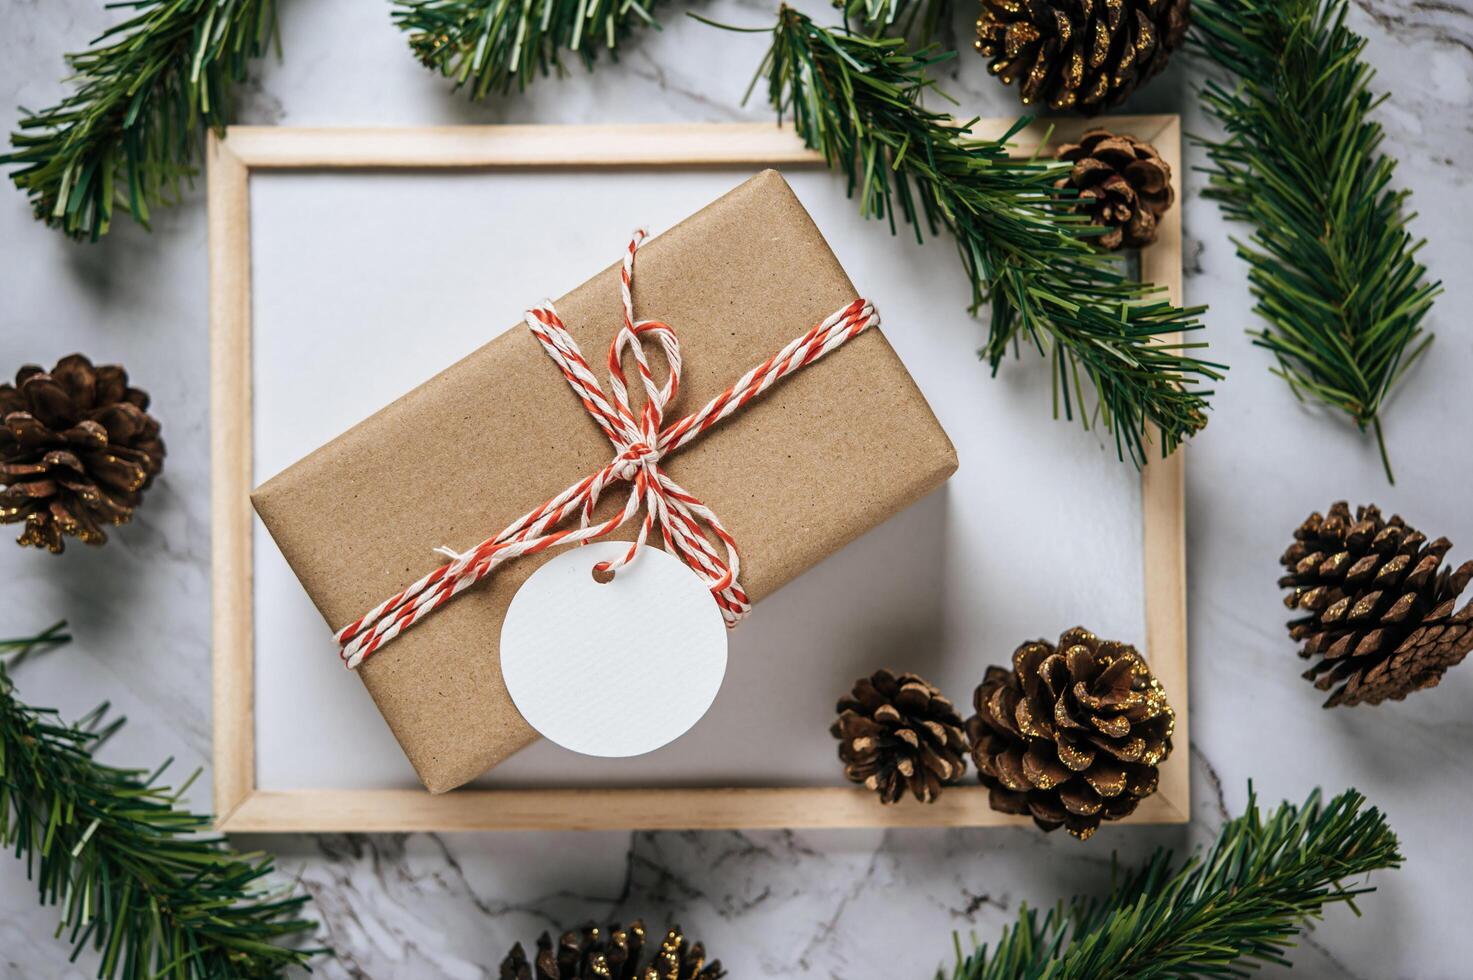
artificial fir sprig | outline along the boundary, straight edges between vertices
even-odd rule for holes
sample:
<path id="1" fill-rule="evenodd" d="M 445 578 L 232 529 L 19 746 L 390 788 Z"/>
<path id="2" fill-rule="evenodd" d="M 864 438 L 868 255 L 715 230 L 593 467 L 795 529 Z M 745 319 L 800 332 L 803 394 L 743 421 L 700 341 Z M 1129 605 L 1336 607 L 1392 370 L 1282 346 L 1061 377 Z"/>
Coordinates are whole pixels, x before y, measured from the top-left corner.
<path id="1" fill-rule="evenodd" d="M 591 70 L 601 49 L 617 60 L 618 44 L 637 26 L 659 26 L 652 13 L 659 0 L 395 0 L 394 22 L 409 35 L 410 46 L 422 63 L 450 78 L 474 100 L 524 89 L 540 75 L 564 72 L 563 55 L 574 54 Z"/>
<path id="2" fill-rule="evenodd" d="M 1361 429 L 1374 431 L 1388 479 L 1393 479 L 1380 418 L 1386 397 L 1433 338 L 1421 325 L 1440 289 L 1415 257 L 1422 244 L 1407 231 L 1406 192 L 1390 187 L 1395 161 L 1381 150 L 1383 130 L 1369 115 L 1380 102 L 1368 89 L 1374 73 L 1361 58 L 1365 41 L 1346 27 L 1347 0 L 1196 0 L 1193 5 L 1195 47 L 1237 77 L 1231 87 L 1209 81 L 1200 92 L 1205 108 L 1223 124 L 1228 136 L 1220 141 L 1202 140 L 1209 158 L 1207 195 L 1219 201 L 1225 216 L 1251 225 L 1251 238 L 1236 245 L 1250 267 L 1249 277 L 1258 312 L 1267 323 L 1254 342 L 1275 354 L 1279 373 L 1297 395 L 1347 413 Z"/>
<path id="3" fill-rule="evenodd" d="M 1159 297 L 1158 287 L 1129 281 L 1117 272 L 1110 258 L 1090 246 L 1087 218 L 1071 212 L 1068 193 L 1052 186 L 1062 171 L 1055 163 L 1011 159 L 1007 143 L 1028 121 L 1022 120 L 1000 140 L 972 138 L 968 126 L 919 104 L 933 83 L 927 72 L 947 55 L 930 48 L 914 52 L 903 39 L 867 36 L 818 26 L 799 11 L 783 7 L 760 76 L 766 75 L 770 101 L 781 115 L 790 115 L 798 134 L 848 180 L 864 214 L 889 220 L 894 231 L 897 214 L 920 234 L 949 228 L 972 284 L 972 309 L 990 305 L 990 328 L 983 354 L 995 372 L 1008 351 L 1024 341 L 1052 358 L 1056 413 L 1089 421 L 1096 414 L 1114 435 L 1118 453 L 1142 464 L 1153 438 L 1164 456 L 1205 424 L 1210 392 L 1198 386 L 1204 379 L 1220 379 L 1219 367 L 1191 353 L 1205 344 L 1166 340 L 1164 335 L 1200 329 L 1201 308 L 1181 309 Z M 1087 406 L 1085 379 L 1095 395 L 1093 408 Z"/>
<path id="4" fill-rule="evenodd" d="M 249 61 L 262 54 L 275 35 L 275 0 L 129 0 L 114 5 L 136 10 L 133 16 L 104 33 L 88 51 L 66 57 L 75 74 L 76 90 L 52 108 L 26 114 L 11 137 L 12 151 L 0 157 L 0 164 L 19 164 L 10 177 L 30 198 L 37 218 L 75 237 L 96 239 L 108 231 L 115 203 L 125 203 L 133 218 L 147 227 L 151 209 L 178 200 L 181 182 L 193 175 L 200 142 L 199 123 L 222 129 L 228 118 L 230 85 L 245 79 Z"/>
<path id="5" fill-rule="evenodd" d="M 1300 806 L 1285 803 L 1264 820 L 1250 784 L 1247 813 L 1226 823 L 1207 852 L 1176 866 L 1169 851 L 1160 851 L 1101 898 L 1078 898 L 1039 917 L 1036 910 L 1023 906 L 1017 922 L 1005 929 L 996 944 L 959 957 L 950 980 L 1162 980 L 1185 977 L 1241 977 L 1265 962 L 1288 965 L 1284 955 L 1308 920 L 1320 918 L 1326 905 L 1344 902 L 1354 910 L 1354 898 L 1375 889 L 1343 883 L 1373 871 L 1398 867 L 1403 860 L 1397 840 L 1382 814 L 1351 789 L 1323 805 L 1317 790 Z"/>
<path id="6" fill-rule="evenodd" d="M 18 699 L 4 663 L 0 661 L 0 844 L 12 848 L 37 886 L 41 902 L 62 907 L 58 935 L 65 933 L 76 957 L 89 946 L 98 952 L 100 978 L 160 977 L 175 980 L 282 977 L 289 966 L 305 964 L 316 951 L 284 947 L 276 944 L 313 927 L 299 916 L 306 898 L 265 891 L 261 882 L 273 869 L 263 855 L 235 853 L 221 837 L 203 835 L 211 819 L 179 806 L 188 783 L 174 791 L 157 783 L 167 763 L 152 772 L 117 768 L 96 762 L 94 750 L 122 725 L 122 718 L 105 721 L 106 704 L 76 724 L 64 724 L 54 710 L 30 707 Z M 67 641 L 60 623 L 38 636 L 0 642 L 0 651 L 21 656 L 37 647 Z"/>

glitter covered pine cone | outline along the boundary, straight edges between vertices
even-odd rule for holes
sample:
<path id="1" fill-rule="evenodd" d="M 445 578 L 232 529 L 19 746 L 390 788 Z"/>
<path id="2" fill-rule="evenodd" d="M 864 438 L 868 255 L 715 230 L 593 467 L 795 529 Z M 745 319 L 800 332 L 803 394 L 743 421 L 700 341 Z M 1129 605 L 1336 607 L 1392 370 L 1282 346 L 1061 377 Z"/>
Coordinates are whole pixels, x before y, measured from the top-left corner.
<path id="1" fill-rule="evenodd" d="M 1157 791 L 1159 765 L 1171 752 L 1175 716 L 1162 688 L 1136 650 L 1127 644 L 1102 640 L 1081 627 L 1064 632 L 1056 646 L 1042 640 L 1022 644 L 1014 653 L 1012 670 L 991 666 L 974 694 L 975 714 L 966 723 L 980 782 L 989 788 L 990 805 L 1003 812 L 1030 816 L 1046 832 L 1062 826 L 1082 840 L 1091 836 L 1102 822 L 1130 815 L 1142 799 Z"/>
<path id="2" fill-rule="evenodd" d="M 1056 110 L 1074 109 L 1090 116 L 1117 105 L 1166 66 L 1172 53 L 1184 43 L 1190 19 L 1190 0 L 981 0 L 974 48 L 989 61 L 989 71 L 1008 85 L 1017 79 L 1022 103 Z"/>
<path id="3" fill-rule="evenodd" d="M 104 526 L 125 523 L 141 503 L 143 492 L 161 470 L 165 453 L 158 421 L 147 412 L 149 396 L 128 384 L 127 373 L 118 365 L 95 366 L 84 355 L 74 354 L 62 359 L 49 373 L 36 364 L 20 367 L 14 384 L 0 384 L 0 523 L 25 522 L 17 543 L 62 552 L 66 535 L 97 546 L 107 541 Z"/>
<path id="4" fill-rule="evenodd" d="M 951 702 L 929 683 L 915 674 L 896 674 L 883 669 L 856 681 L 850 694 L 837 701 L 839 716 L 831 726 L 831 734 L 840 741 L 838 752 L 847 778 L 876 792 L 883 803 L 896 803 L 908 790 L 918 802 L 934 802 L 945 784 L 956 780 L 965 772 L 967 748 L 962 719 Z"/>
<path id="5" fill-rule="evenodd" d="M 521 944 L 517 943 L 500 964 L 498 976 L 502 980 L 716 980 L 727 975 L 718 960 L 708 961 L 702 943 L 688 943 L 678 926 L 670 928 L 659 946 L 650 945 L 643 921 L 635 920 L 626 931 L 616 923 L 604 929 L 590 922 L 580 930 L 563 932 L 555 943 L 546 931 L 539 938 L 535 955 L 529 960 Z"/>
<path id="6" fill-rule="evenodd" d="M 1359 507 L 1353 517 L 1347 502 L 1335 503 L 1324 516 L 1315 511 L 1294 533 L 1295 540 L 1280 559 L 1287 572 L 1278 583 L 1293 590 L 1284 603 L 1307 614 L 1288 623 L 1291 639 L 1304 642 L 1298 654 L 1315 662 L 1304 675 L 1321 690 L 1334 690 L 1323 706 L 1374 704 L 1437 685 L 1448 668 L 1462 661 L 1473 647 L 1473 599 L 1457 609 L 1458 598 L 1473 577 L 1473 560 L 1453 570 L 1442 563 L 1452 544 L 1444 537 L 1431 541 L 1396 515 L 1387 520 L 1375 506 Z"/>

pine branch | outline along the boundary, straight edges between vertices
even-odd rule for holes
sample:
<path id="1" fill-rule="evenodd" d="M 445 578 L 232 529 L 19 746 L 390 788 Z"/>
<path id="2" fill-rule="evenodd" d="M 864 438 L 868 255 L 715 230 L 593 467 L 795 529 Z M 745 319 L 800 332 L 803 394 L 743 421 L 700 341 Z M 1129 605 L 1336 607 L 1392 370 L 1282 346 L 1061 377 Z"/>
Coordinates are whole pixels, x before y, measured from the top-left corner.
<path id="1" fill-rule="evenodd" d="M 265 892 L 260 881 L 272 871 L 271 860 L 259 854 L 236 854 L 221 837 L 201 836 L 211 818 L 182 809 L 179 802 L 189 783 L 173 791 L 157 782 L 168 762 L 153 772 L 114 768 L 93 759 L 96 748 L 122 725 L 123 719 L 105 721 L 106 704 L 75 726 L 62 723 L 54 710 L 30 707 L 17 698 L 5 665 L 0 664 L 0 842 L 24 860 L 27 877 L 36 880 L 41 903 L 62 906 L 58 935 L 65 931 L 74 959 L 89 946 L 100 954 L 99 978 L 165 977 L 177 980 L 278 977 L 291 965 L 303 965 L 318 951 L 285 948 L 274 943 L 310 929 L 313 924 L 298 917 L 306 898 Z M 67 641 L 61 623 L 36 637 L 0 642 L 0 652 L 26 653 L 39 646 Z"/>
<path id="2" fill-rule="evenodd" d="M 564 74 L 563 53 L 575 53 L 587 69 L 593 69 L 601 49 L 617 60 L 619 43 L 637 26 L 660 28 L 652 13 L 659 0 L 395 0 L 393 19 L 400 29 L 409 33 L 409 43 L 417 58 L 426 66 L 454 80 L 456 90 L 464 88 L 474 101 L 493 93 L 507 95 L 514 86 L 521 92 L 541 74 Z"/>
<path id="3" fill-rule="evenodd" d="M 1180 309 L 1160 297 L 1157 287 L 1131 282 L 1115 271 L 1111 258 L 1090 246 L 1087 218 L 1069 212 L 1067 195 L 1052 186 L 1061 171 L 1056 163 L 1010 159 L 1007 143 L 1028 121 L 1023 119 L 1001 140 L 972 138 L 969 126 L 920 106 L 921 96 L 933 87 L 928 71 L 947 56 L 930 47 L 914 53 L 903 39 L 870 37 L 815 26 L 807 16 L 784 6 L 759 77 L 767 76 L 770 100 L 780 115 L 791 114 L 797 133 L 847 179 L 864 215 L 888 220 L 894 232 L 897 216 L 912 226 L 919 240 L 925 231 L 951 230 L 972 285 L 972 310 L 990 305 L 989 335 L 982 353 L 995 372 L 1008 351 L 1026 343 L 1052 358 L 1055 414 L 1099 419 L 1114 436 L 1118 454 L 1143 464 L 1148 441 L 1157 441 L 1164 456 L 1205 424 L 1210 392 L 1198 386 L 1205 379 L 1220 379 L 1219 366 L 1192 355 L 1205 344 L 1165 340 L 1164 335 L 1199 330 L 1202 308 Z"/>
<path id="4" fill-rule="evenodd" d="M 958 962 L 951 980 L 1162 980 L 1169 977 L 1243 977 L 1262 963 L 1289 964 L 1284 955 L 1308 920 L 1322 917 L 1325 906 L 1343 902 L 1355 910 L 1354 898 L 1375 889 L 1342 885 L 1343 881 L 1402 864 L 1398 842 L 1382 814 L 1351 789 L 1322 806 L 1318 790 L 1300 806 L 1285 803 L 1264 820 L 1250 784 L 1247 814 L 1227 822 L 1208 851 L 1175 867 L 1170 852 L 1159 851 L 1103 898 L 1077 898 L 1041 917 L 1026 905 L 991 950 L 984 945 Z"/>
<path id="5" fill-rule="evenodd" d="M 29 195 L 36 217 L 74 237 L 97 239 L 109 230 L 115 204 L 125 204 L 135 220 L 148 227 L 151 209 L 178 201 L 182 182 L 194 175 L 201 121 L 221 131 L 229 117 L 229 86 L 246 78 L 248 61 L 262 54 L 275 29 L 275 0 L 128 0 L 115 6 L 135 9 L 135 15 L 100 36 L 87 52 L 66 56 L 76 75 L 76 90 L 57 105 L 39 112 L 27 112 L 11 137 L 12 152 L 0 156 L 0 164 L 19 164 L 10 178 Z"/>
<path id="6" fill-rule="evenodd" d="M 1347 0 L 1198 0 L 1193 6 L 1195 48 L 1238 77 L 1232 89 L 1211 81 L 1200 91 L 1203 105 L 1228 131 L 1223 141 L 1200 140 L 1210 159 L 1207 196 L 1218 200 L 1225 216 L 1251 225 L 1250 240 L 1237 243 L 1238 254 L 1250 264 L 1249 278 L 1259 315 L 1268 323 L 1254 341 L 1273 353 L 1294 394 L 1347 413 L 1362 430 L 1374 430 L 1388 479 L 1394 481 L 1381 427 L 1381 411 L 1388 395 L 1433 338 L 1421 325 L 1439 291 L 1415 256 L 1425 242 L 1412 240 L 1404 206 L 1408 193 L 1390 188 L 1395 161 L 1381 150 L 1383 128 L 1369 117 L 1380 101 L 1368 90 L 1374 74 L 1362 59 L 1365 41 L 1346 27 Z"/>

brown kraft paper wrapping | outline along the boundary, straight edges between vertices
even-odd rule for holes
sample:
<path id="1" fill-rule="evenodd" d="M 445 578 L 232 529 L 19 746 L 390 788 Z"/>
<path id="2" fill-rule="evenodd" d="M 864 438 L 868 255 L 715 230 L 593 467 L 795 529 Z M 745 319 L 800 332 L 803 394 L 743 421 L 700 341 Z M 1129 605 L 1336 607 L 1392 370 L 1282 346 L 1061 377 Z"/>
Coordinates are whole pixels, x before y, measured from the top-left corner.
<path id="1" fill-rule="evenodd" d="M 436 567 L 435 545 L 469 548 L 609 461 L 614 450 L 525 326 L 519 324 L 262 485 L 251 495 L 256 511 L 333 631 Z M 879 331 L 873 328 L 782 382 L 661 464 L 720 517 L 741 548 L 741 583 L 754 603 L 939 485 L 956 469 L 955 451 L 911 377 Z M 783 177 L 769 169 L 640 248 L 634 287 L 635 316 L 665 320 L 679 335 L 684 363 L 678 400 L 666 410 L 667 423 L 695 410 L 790 341 L 859 295 Z M 447 791 L 477 776 L 537 738 L 511 702 L 502 680 L 496 641 L 511 597 L 528 575 L 559 549 L 509 562 L 374 653 L 357 671 L 423 783 L 433 792 Z M 615 264 L 554 303 L 605 387 L 600 366 L 622 319 Z M 616 484 L 605 493 L 600 515 L 622 506 L 628 487 Z M 880 309 L 892 325 L 902 325 L 906 311 Z M 638 516 L 616 536 L 632 537 Z M 664 361 L 651 350 L 657 374 Z"/>

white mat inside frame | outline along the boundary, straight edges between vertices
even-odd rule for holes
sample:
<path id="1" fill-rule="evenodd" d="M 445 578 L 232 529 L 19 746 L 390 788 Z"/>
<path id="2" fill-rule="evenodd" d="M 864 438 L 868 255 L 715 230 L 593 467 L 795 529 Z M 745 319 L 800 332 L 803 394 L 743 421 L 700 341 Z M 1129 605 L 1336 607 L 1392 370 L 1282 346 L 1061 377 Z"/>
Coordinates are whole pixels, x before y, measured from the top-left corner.
<path id="1" fill-rule="evenodd" d="M 841 181 L 806 160 L 789 135 L 767 126 L 659 127 L 671 141 L 641 139 L 637 127 L 533 129 L 506 130 L 501 148 L 644 146 L 637 167 L 485 168 L 486 140 L 497 128 L 356 133 L 248 129 L 211 148 L 212 312 L 216 334 L 216 804 L 223 828 L 242 831 L 671 826 L 834 826 L 1003 823 L 973 781 L 933 806 L 882 807 L 843 781 L 828 728 L 835 698 L 858 676 L 881 666 L 923 673 L 966 709 L 986 664 L 1006 662 L 1019 640 L 1055 636 L 1076 622 L 1143 646 L 1185 716 L 1179 461 L 1152 467 L 1143 509 L 1142 480 L 1116 457 L 1107 435 L 1050 417 L 1047 364 L 1029 352 L 993 377 L 974 354 L 986 327 L 966 314 L 967 285 L 949 239 L 917 243 L 860 218 Z M 715 705 L 694 731 L 656 753 L 628 760 L 594 759 L 537 743 L 463 790 L 435 798 L 424 792 L 360 683 L 340 667 L 329 632 L 258 521 L 241 547 L 243 493 L 512 324 L 526 305 L 564 292 L 610 261 L 636 224 L 657 233 L 731 188 L 769 160 L 779 165 L 857 285 L 882 310 L 885 330 L 957 446 L 962 467 L 945 488 L 838 553 L 763 603 L 732 637 L 729 675 Z M 1159 793 L 1134 818 L 1165 822 L 1186 818 L 1187 750 L 1185 724 Z M 1180 289 L 1179 226 L 1171 222 L 1164 240 L 1143 261 L 1147 275 Z M 1148 117 L 1132 128 L 1174 157 L 1179 137 L 1175 117 Z M 233 384 L 255 392 L 237 432 L 220 417 Z M 245 328 L 247 369 L 222 378 L 221 363 Z M 702 167 L 661 166 L 652 146 L 670 148 L 676 162 L 705 152 Z M 453 132 L 475 133 L 476 145 L 455 159 Z M 1146 545 L 1166 560 L 1144 561 L 1143 532 L 1149 511 L 1155 529 Z M 247 670 L 231 650 L 251 638 Z M 1148 575 L 1156 582 L 1149 614 L 1145 603 Z"/>

